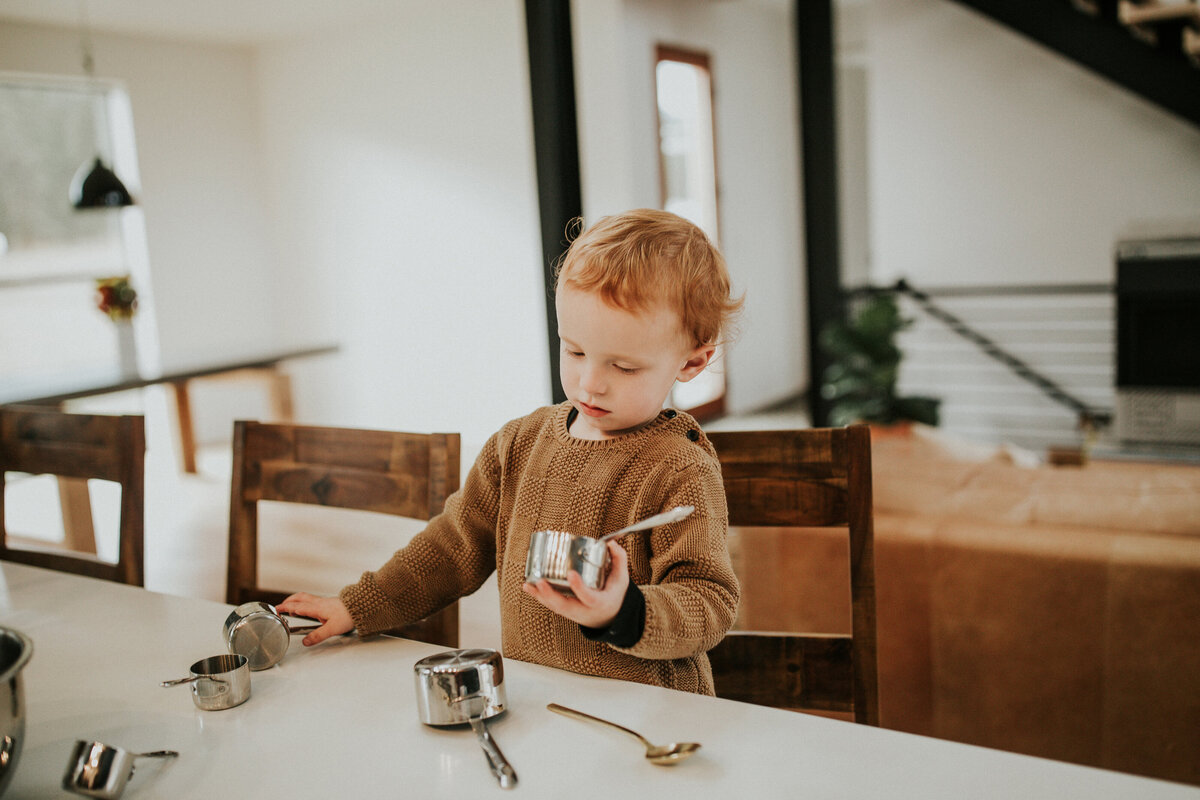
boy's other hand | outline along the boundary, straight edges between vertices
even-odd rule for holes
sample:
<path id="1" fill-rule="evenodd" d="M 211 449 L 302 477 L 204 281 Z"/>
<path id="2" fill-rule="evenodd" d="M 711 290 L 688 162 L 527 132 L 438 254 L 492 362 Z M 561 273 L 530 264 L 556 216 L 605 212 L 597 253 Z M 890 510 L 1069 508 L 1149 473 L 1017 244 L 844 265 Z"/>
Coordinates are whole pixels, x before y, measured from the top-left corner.
<path id="1" fill-rule="evenodd" d="M 551 610 L 586 627 L 595 628 L 606 628 L 614 621 L 620 609 L 629 584 L 628 556 L 625 550 L 614 541 L 609 541 L 607 545 L 611 560 L 611 568 L 604 587 L 598 590 L 588 589 L 579 574 L 573 570 L 568 574 L 568 581 L 575 597 L 564 596 L 545 579 L 523 585 L 523 590 Z"/>
<path id="2" fill-rule="evenodd" d="M 320 627 L 306 634 L 302 641 L 302 645 L 309 646 L 317 644 L 333 636 L 343 634 L 353 630 L 354 622 L 348 610 L 339 598 L 315 596 L 307 593 L 297 593 L 288 597 L 275 607 L 282 614 L 292 614 L 315 619 L 322 623 Z"/>

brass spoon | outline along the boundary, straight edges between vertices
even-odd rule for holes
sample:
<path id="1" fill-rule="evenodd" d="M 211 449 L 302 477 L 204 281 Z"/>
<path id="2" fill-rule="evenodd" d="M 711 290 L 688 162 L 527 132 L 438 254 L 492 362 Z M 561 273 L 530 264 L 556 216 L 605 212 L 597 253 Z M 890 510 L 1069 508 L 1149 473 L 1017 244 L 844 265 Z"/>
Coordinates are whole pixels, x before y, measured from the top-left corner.
<path id="1" fill-rule="evenodd" d="M 665 745 L 655 745 L 636 732 L 611 721 L 606 720 L 551 702 L 546 708 L 562 715 L 587 721 L 591 721 L 615 728 L 638 739 L 646 748 L 645 758 L 655 765 L 673 765 L 686 759 L 702 746 L 698 743 L 691 742 L 673 743 Z"/>

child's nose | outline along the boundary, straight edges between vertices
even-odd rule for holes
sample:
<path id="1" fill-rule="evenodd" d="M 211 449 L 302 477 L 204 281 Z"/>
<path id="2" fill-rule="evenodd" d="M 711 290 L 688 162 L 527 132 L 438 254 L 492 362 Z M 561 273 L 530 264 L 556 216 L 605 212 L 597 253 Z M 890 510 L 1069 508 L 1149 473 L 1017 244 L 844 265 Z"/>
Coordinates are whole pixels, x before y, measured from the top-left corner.
<path id="1" fill-rule="evenodd" d="M 602 394 L 605 388 L 602 371 L 599 367 L 590 365 L 583 368 L 580 383 L 582 389 L 591 394 Z"/>

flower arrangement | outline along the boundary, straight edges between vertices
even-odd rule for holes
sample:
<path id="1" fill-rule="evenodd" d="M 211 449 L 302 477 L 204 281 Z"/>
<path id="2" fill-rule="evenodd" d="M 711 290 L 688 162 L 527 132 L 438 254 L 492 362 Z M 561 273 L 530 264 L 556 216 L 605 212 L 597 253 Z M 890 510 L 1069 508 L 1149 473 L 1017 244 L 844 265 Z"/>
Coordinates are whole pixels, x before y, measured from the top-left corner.
<path id="1" fill-rule="evenodd" d="M 128 275 L 98 279 L 96 280 L 97 288 L 95 298 L 96 304 L 99 310 L 106 313 L 113 321 L 126 321 L 132 318 L 137 308 L 137 293 L 132 286 Z"/>

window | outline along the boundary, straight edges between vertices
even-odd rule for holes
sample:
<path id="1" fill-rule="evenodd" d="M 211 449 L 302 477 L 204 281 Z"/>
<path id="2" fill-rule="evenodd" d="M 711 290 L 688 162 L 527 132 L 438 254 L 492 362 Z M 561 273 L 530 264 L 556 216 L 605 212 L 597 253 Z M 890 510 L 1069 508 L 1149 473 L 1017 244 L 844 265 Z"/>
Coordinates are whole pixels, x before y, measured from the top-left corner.
<path id="1" fill-rule="evenodd" d="M 662 208 L 693 221 L 719 246 L 718 216 L 712 83 L 708 55 L 660 45 L 657 49 L 655 77 L 659 135 L 659 158 Z M 723 412 L 725 389 L 724 374 L 718 357 L 717 363 L 686 384 L 676 384 L 670 401 L 674 406 L 688 410 L 700 418 L 711 417 Z"/>
<path id="2" fill-rule="evenodd" d="M 129 274 L 140 295 L 146 297 L 145 243 L 139 208 L 76 211 L 68 193 L 82 166 L 86 172 L 98 155 L 136 192 L 132 118 L 126 93 L 111 85 L 92 80 L 0 74 L 0 206 L 0 359 L 0 373 L 4 378 L 3 400 L 56 391 L 66 380 L 86 375 L 111 379 L 121 367 L 122 340 L 128 355 L 128 338 L 95 306 L 96 279 Z"/>

